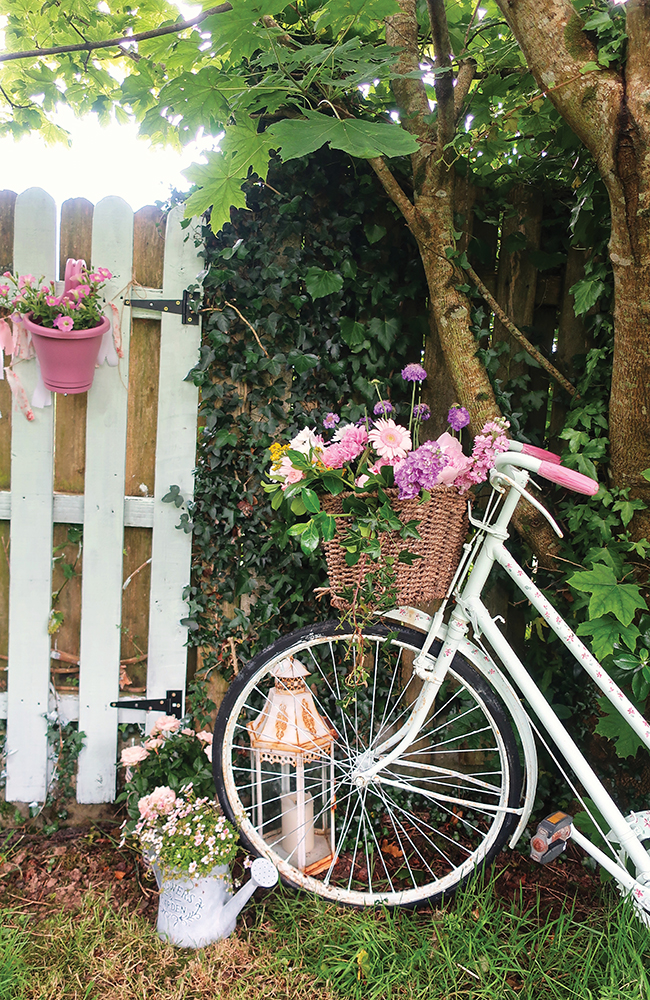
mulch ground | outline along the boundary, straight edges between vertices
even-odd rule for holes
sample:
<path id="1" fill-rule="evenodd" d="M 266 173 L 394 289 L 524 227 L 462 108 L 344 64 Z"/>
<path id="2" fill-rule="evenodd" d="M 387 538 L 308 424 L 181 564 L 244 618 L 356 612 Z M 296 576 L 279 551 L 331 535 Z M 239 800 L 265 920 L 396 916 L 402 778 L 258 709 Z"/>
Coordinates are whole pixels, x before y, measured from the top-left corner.
<path id="1" fill-rule="evenodd" d="M 20 829 L 0 832 L 0 904 L 43 916 L 49 910 L 62 908 L 71 912 L 80 907 L 83 895 L 89 890 L 106 896 L 116 908 L 127 907 L 129 911 L 138 913 L 155 925 L 158 901 L 157 887 L 136 852 L 120 845 L 119 821 L 98 825 L 64 828 L 48 836 Z M 521 912 L 536 907 L 539 892 L 541 915 L 557 916 L 562 909 L 572 909 L 577 920 L 585 918 L 602 902 L 602 887 L 598 875 L 582 864 L 583 853 L 571 843 L 561 860 L 542 867 L 520 853 L 508 851 L 499 856 L 494 866 L 496 893 L 508 906 L 513 899 Z"/>

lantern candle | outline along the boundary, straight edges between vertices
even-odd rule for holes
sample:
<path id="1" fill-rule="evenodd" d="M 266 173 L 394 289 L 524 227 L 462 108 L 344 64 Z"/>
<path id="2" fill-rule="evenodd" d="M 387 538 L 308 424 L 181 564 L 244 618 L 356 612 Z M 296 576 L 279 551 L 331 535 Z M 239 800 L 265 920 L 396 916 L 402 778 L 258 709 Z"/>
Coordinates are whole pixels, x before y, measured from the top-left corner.
<path id="1" fill-rule="evenodd" d="M 297 793 L 292 793 L 281 796 L 282 812 L 282 839 L 279 846 L 290 856 L 298 847 L 299 843 L 303 843 L 305 854 L 312 852 L 314 848 L 314 805 L 312 795 L 308 791 L 305 795 L 302 803 Z M 299 814 L 303 812 L 303 817 Z"/>

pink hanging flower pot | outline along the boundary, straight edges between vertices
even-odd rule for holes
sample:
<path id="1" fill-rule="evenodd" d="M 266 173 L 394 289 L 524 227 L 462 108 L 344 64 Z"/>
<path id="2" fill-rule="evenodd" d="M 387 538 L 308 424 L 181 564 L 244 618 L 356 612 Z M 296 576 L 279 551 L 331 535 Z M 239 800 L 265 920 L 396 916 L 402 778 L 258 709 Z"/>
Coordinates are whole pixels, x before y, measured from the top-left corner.
<path id="1" fill-rule="evenodd" d="M 0 311 L 11 311 L 22 320 L 23 325 L 30 335 L 39 363 L 44 386 L 53 392 L 75 394 L 85 392 L 91 387 L 103 337 L 110 330 L 111 322 L 102 312 L 103 307 L 100 292 L 104 284 L 113 277 L 105 267 L 90 271 L 83 260 L 67 259 L 63 292 L 59 295 L 55 281 L 46 282 L 30 274 L 15 276 L 6 271 L 1 277 L 8 279 L 6 284 L 0 284 Z"/>
<path id="2" fill-rule="evenodd" d="M 33 344 L 40 366 L 43 382 L 46 388 L 57 393 L 77 394 L 88 391 L 91 387 L 102 338 L 110 327 L 110 320 L 104 316 L 99 325 L 87 329 L 67 330 L 39 325 L 32 321 L 32 313 L 23 316 L 23 323 L 31 335 Z"/>

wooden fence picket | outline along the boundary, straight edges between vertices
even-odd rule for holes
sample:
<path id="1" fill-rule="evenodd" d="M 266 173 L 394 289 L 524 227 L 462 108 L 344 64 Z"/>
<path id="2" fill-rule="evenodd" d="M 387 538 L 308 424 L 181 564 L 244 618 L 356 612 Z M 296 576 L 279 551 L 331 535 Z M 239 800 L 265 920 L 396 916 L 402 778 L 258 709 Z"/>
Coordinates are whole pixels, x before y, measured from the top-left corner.
<path id="1" fill-rule="evenodd" d="M 9 415 L 7 382 L 0 382 L 0 541 L 10 529 L 8 613 L 5 593 L 0 594 L 0 664 L 6 642 L 8 667 L 7 693 L 0 692 L 0 718 L 7 717 L 7 800 L 44 802 L 48 788 L 47 712 L 62 722 L 77 720 L 86 740 L 78 764 L 77 801 L 106 803 L 114 798 L 119 721 L 143 722 L 157 714 L 112 707 L 109 703 L 128 699 L 130 681 L 120 663 L 137 661 L 137 691 L 150 697 L 163 698 L 167 689 L 185 689 L 187 628 L 179 623 L 187 612 L 181 594 L 189 582 L 191 536 L 177 529 L 179 511 L 160 500 L 174 482 L 189 500 L 192 495 L 198 401 L 196 388 L 183 380 L 199 354 L 199 322 L 184 324 L 180 315 L 128 307 L 129 299 L 181 299 L 202 266 L 191 230 L 181 229 L 182 214 L 176 209 L 165 224 L 156 208 L 141 210 L 136 217 L 124 200 L 110 196 L 94 207 L 80 199 L 62 206 L 60 255 L 90 257 L 93 266 L 107 267 L 114 274 L 105 291 L 121 314 L 122 357 L 117 368 L 100 366 L 87 396 L 53 396 L 53 405 L 34 409 L 34 420 L 28 421 L 14 403 Z M 57 273 L 56 218 L 54 200 L 37 188 L 16 198 L 12 259 L 3 263 L 17 271 L 52 278 Z M 68 525 L 83 524 L 82 556 L 76 578 L 57 607 L 67 616 L 59 634 L 47 633 L 52 600 L 53 545 L 66 542 Z M 13 193 L 0 194 L 0 253 L 7 258 L 9 208 L 13 209 Z M 15 366 L 29 398 L 36 383 L 36 362 L 31 359 Z M 144 551 L 152 554 L 151 586 L 140 562 Z M 7 578 L 3 543 L 0 587 Z M 136 344 L 133 368 L 130 364 L 130 343 Z M 130 657 L 131 642 L 143 655 Z"/>

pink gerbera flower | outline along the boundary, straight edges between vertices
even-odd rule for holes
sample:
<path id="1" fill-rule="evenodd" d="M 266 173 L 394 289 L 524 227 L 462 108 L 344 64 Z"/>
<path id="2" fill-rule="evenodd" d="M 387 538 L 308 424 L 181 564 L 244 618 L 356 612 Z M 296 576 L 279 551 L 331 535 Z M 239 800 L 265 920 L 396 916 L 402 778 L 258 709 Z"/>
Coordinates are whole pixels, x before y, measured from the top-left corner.
<path id="1" fill-rule="evenodd" d="M 392 460 L 404 458 L 411 449 L 412 445 L 410 433 L 405 427 L 398 425 L 391 419 L 381 419 L 376 421 L 368 436 L 370 441 L 381 458 Z"/>

